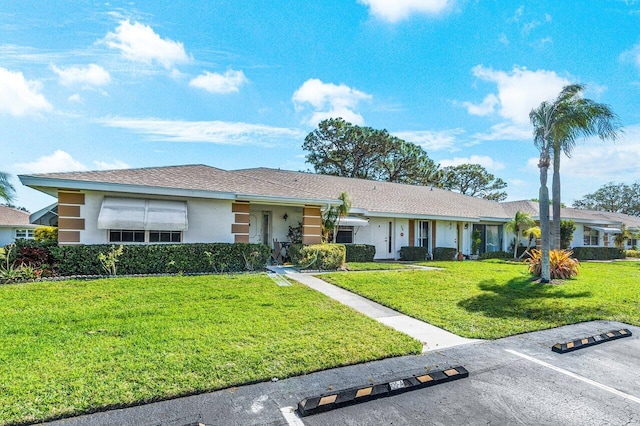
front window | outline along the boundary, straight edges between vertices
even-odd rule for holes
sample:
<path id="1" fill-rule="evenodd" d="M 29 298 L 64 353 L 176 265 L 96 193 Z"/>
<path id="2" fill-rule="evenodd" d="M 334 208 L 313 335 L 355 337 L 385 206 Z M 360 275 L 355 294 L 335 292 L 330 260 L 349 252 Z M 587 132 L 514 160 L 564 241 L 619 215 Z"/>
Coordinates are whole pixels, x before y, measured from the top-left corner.
<path id="1" fill-rule="evenodd" d="M 170 242 L 177 243 L 181 242 L 181 231 L 157 231 L 149 231 L 149 242 Z"/>
<path id="2" fill-rule="evenodd" d="M 19 238 L 24 239 L 33 239 L 34 237 L 34 231 L 31 229 L 17 229 L 16 232 L 16 238 L 19 239 Z"/>
<path id="3" fill-rule="evenodd" d="M 429 222 L 427 221 L 419 221 L 418 224 L 418 246 L 421 247 L 428 248 L 429 246 Z"/>
<path id="4" fill-rule="evenodd" d="M 584 238 L 584 246 L 597 246 L 599 242 L 599 231 L 596 230 L 585 226 L 583 234 Z"/>
<path id="5" fill-rule="evenodd" d="M 145 230 L 125 230 L 120 229 L 116 230 L 109 230 L 109 242 L 145 242 Z"/>
<path id="6" fill-rule="evenodd" d="M 349 226 L 350 227 L 344 226 L 340 226 L 336 235 L 336 243 L 348 244 L 352 244 L 353 242 L 353 227 Z"/>
<path id="7" fill-rule="evenodd" d="M 632 238 L 627 239 L 627 246 L 631 247 L 638 246 L 638 239 L 634 237 Z"/>

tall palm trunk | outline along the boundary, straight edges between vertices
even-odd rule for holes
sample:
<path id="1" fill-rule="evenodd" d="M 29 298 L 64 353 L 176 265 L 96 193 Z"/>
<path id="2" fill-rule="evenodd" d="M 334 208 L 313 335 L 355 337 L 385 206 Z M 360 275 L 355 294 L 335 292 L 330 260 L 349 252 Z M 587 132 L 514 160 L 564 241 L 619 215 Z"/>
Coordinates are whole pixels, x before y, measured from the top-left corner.
<path id="1" fill-rule="evenodd" d="M 540 177 L 539 204 L 540 218 L 541 240 L 542 245 L 541 249 L 542 253 L 541 278 L 541 283 L 546 283 L 550 282 L 550 262 L 549 258 L 550 242 L 549 203 L 549 193 L 547 185 L 547 180 L 549 164 L 549 154 L 547 148 L 546 152 L 541 153 L 540 161 L 538 166 L 540 170 Z"/>
<path id="2" fill-rule="evenodd" d="M 561 227 L 561 193 L 560 170 L 561 146 L 558 144 L 554 144 L 553 165 L 552 190 L 552 196 L 553 204 L 552 202 L 553 214 L 552 220 L 553 226 L 553 239 L 551 247 L 556 250 L 560 250 L 561 239 L 561 235 L 560 231 Z"/>

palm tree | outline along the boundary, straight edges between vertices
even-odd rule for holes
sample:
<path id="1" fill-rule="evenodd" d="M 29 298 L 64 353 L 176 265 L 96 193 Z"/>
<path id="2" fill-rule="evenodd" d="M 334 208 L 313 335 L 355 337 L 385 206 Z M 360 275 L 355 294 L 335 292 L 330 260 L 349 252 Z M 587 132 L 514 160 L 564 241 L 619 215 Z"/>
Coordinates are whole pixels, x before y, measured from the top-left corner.
<path id="1" fill-rule="evenodd" d="M 548 170 L 553 153 L 554 164 L 553 191 L 554 227 L 554 246 L 560 248 L 560 177 L 559 173 L 561 152 L 570 155 L 575 145 L 575 141 L 578 136 L 588 136 L 597 135 L 602 139 L 615 139 L 620 126 L 617 122 L 617 116 L 611 111 L 609 107 L 581 97 L 585 86 L 580 84 L 565 86 L 553 102 L 543 101 L 538 108 L 532 110 L 529 116 L 534 129 L 534 143 L 540 152 L 540 159 L 538 165 L 540 172 L 539 208 L 542 245 L 542 259 L 541 282 L 549 282 L 550 278 L 549 261 L 550 240 L 549 195 L 547 184 Z"/>
<path id="2" fill-rule="evenodd" d="M 13 194 L 15 190 L 9 179 L 10 175 L 4 172 L 0 171 L 0 198 L 8 202 L 13 202 Z"/>
<path id="3" fill-rule="evenodd" d="M 517 252 L 518 242 L 520 237 L 524 232 L 535 225 L 535 221 L 531 218 L 530 214 L 525 212 L 517 211 L 514 218 L 509 222 L 506 225 L 507 230 L 512 232 L 515 234 L 514 249 L 514 253 L 513 258 L 515 259 L 517 256 Z"/>
<path id="4" fill-rule="evenodd" d="M 597 103 L 592 100 L 583 98 L 582 93 L 585 89 L 585 85 L 579 84 L 565 86 L 556 101 L 561 103 L 556 111 L 557 118 L 552 142 L 553 158 L 552 204 L 553 212 L 553 249 L 560 249 L 561 225 L 560 213 L 561 205 L 560 160 L 563 152 L 569 158 L 576 144 L 576 138 L 580 136 L 587 137 L 596 135 L 602 140 L 609 140 L 613 141 L 617 138 L 620 127 L 617 116 L 608 105 Z"/>

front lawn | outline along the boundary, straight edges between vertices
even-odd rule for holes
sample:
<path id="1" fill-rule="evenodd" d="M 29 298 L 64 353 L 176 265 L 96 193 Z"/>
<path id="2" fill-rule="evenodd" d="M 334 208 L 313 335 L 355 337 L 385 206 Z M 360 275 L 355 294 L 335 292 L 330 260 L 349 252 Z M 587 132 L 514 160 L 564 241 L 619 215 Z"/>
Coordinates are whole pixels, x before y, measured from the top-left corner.
<path id="1" fill-rule="evenodd" d="M 391 262 L 347 262 L 347 269 L 350 271 L 359 271 L 394 270 L 411 269 L 415 269 L 411 265 L 407 264 Z"/>
<path id="2" fill-rule="evenodd" d="M 548 285 L 533 283 L 524 265 L 499 262 L 429 262 L 428 266 L 441 266 L 444 270 L 425 271 L 421 270 L 360 273 L 339 273 L 323 275 L 323 279 L 413 317 L 420 319 L 465 337 L 489 339 L 597 319 L 614 320 L 640 326 L 640 262 L 582 263 L 580 276 L 559 285 Z"/>
<path id="3" fill-rule="evenodd" d="M 286 377 L 323 369 L 393 356 L 421 353 L 420 343 L 301 285 L 280 288 L 264 274 L 187 277 L 126 278 L 92 281 L 69 281 L 0 286 L 0 424 L 34 421 L 78 414 L 103 408 L 129 405 L 271 379 Z"/>

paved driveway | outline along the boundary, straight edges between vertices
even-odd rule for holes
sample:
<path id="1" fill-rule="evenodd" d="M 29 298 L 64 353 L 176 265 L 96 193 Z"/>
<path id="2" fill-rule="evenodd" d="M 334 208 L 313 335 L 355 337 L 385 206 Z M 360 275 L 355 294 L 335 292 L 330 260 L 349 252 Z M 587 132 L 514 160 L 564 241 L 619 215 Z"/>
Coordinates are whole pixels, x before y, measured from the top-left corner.
<path id="1" fill-rule="evenodd" d="M 596 321 L 492 341 L 470 344 L 416 356 L 404 357 L 326 371 L 271 383 L 264 383 L 158 403 L 60 421 L 56 425 L 103 424 L 168 425 L 182 426 L 200 423 L 206 425 L 397 425 L 454 425 L 467 424 L 518 425 L 617 425 L 640 424 L 640 328 L 613 322 Z M 286 410 L 305 397 L 328 391 L 404 377 L 429 369 L 441 369 L 462 364 L 469 372 L 469 378 L 310 416 L 301 419 Z M 550 347 L 554 344 L 626 327 L 634 333 L 633 337 L 616 340 L 562 355 L 551 352 Z"/>

